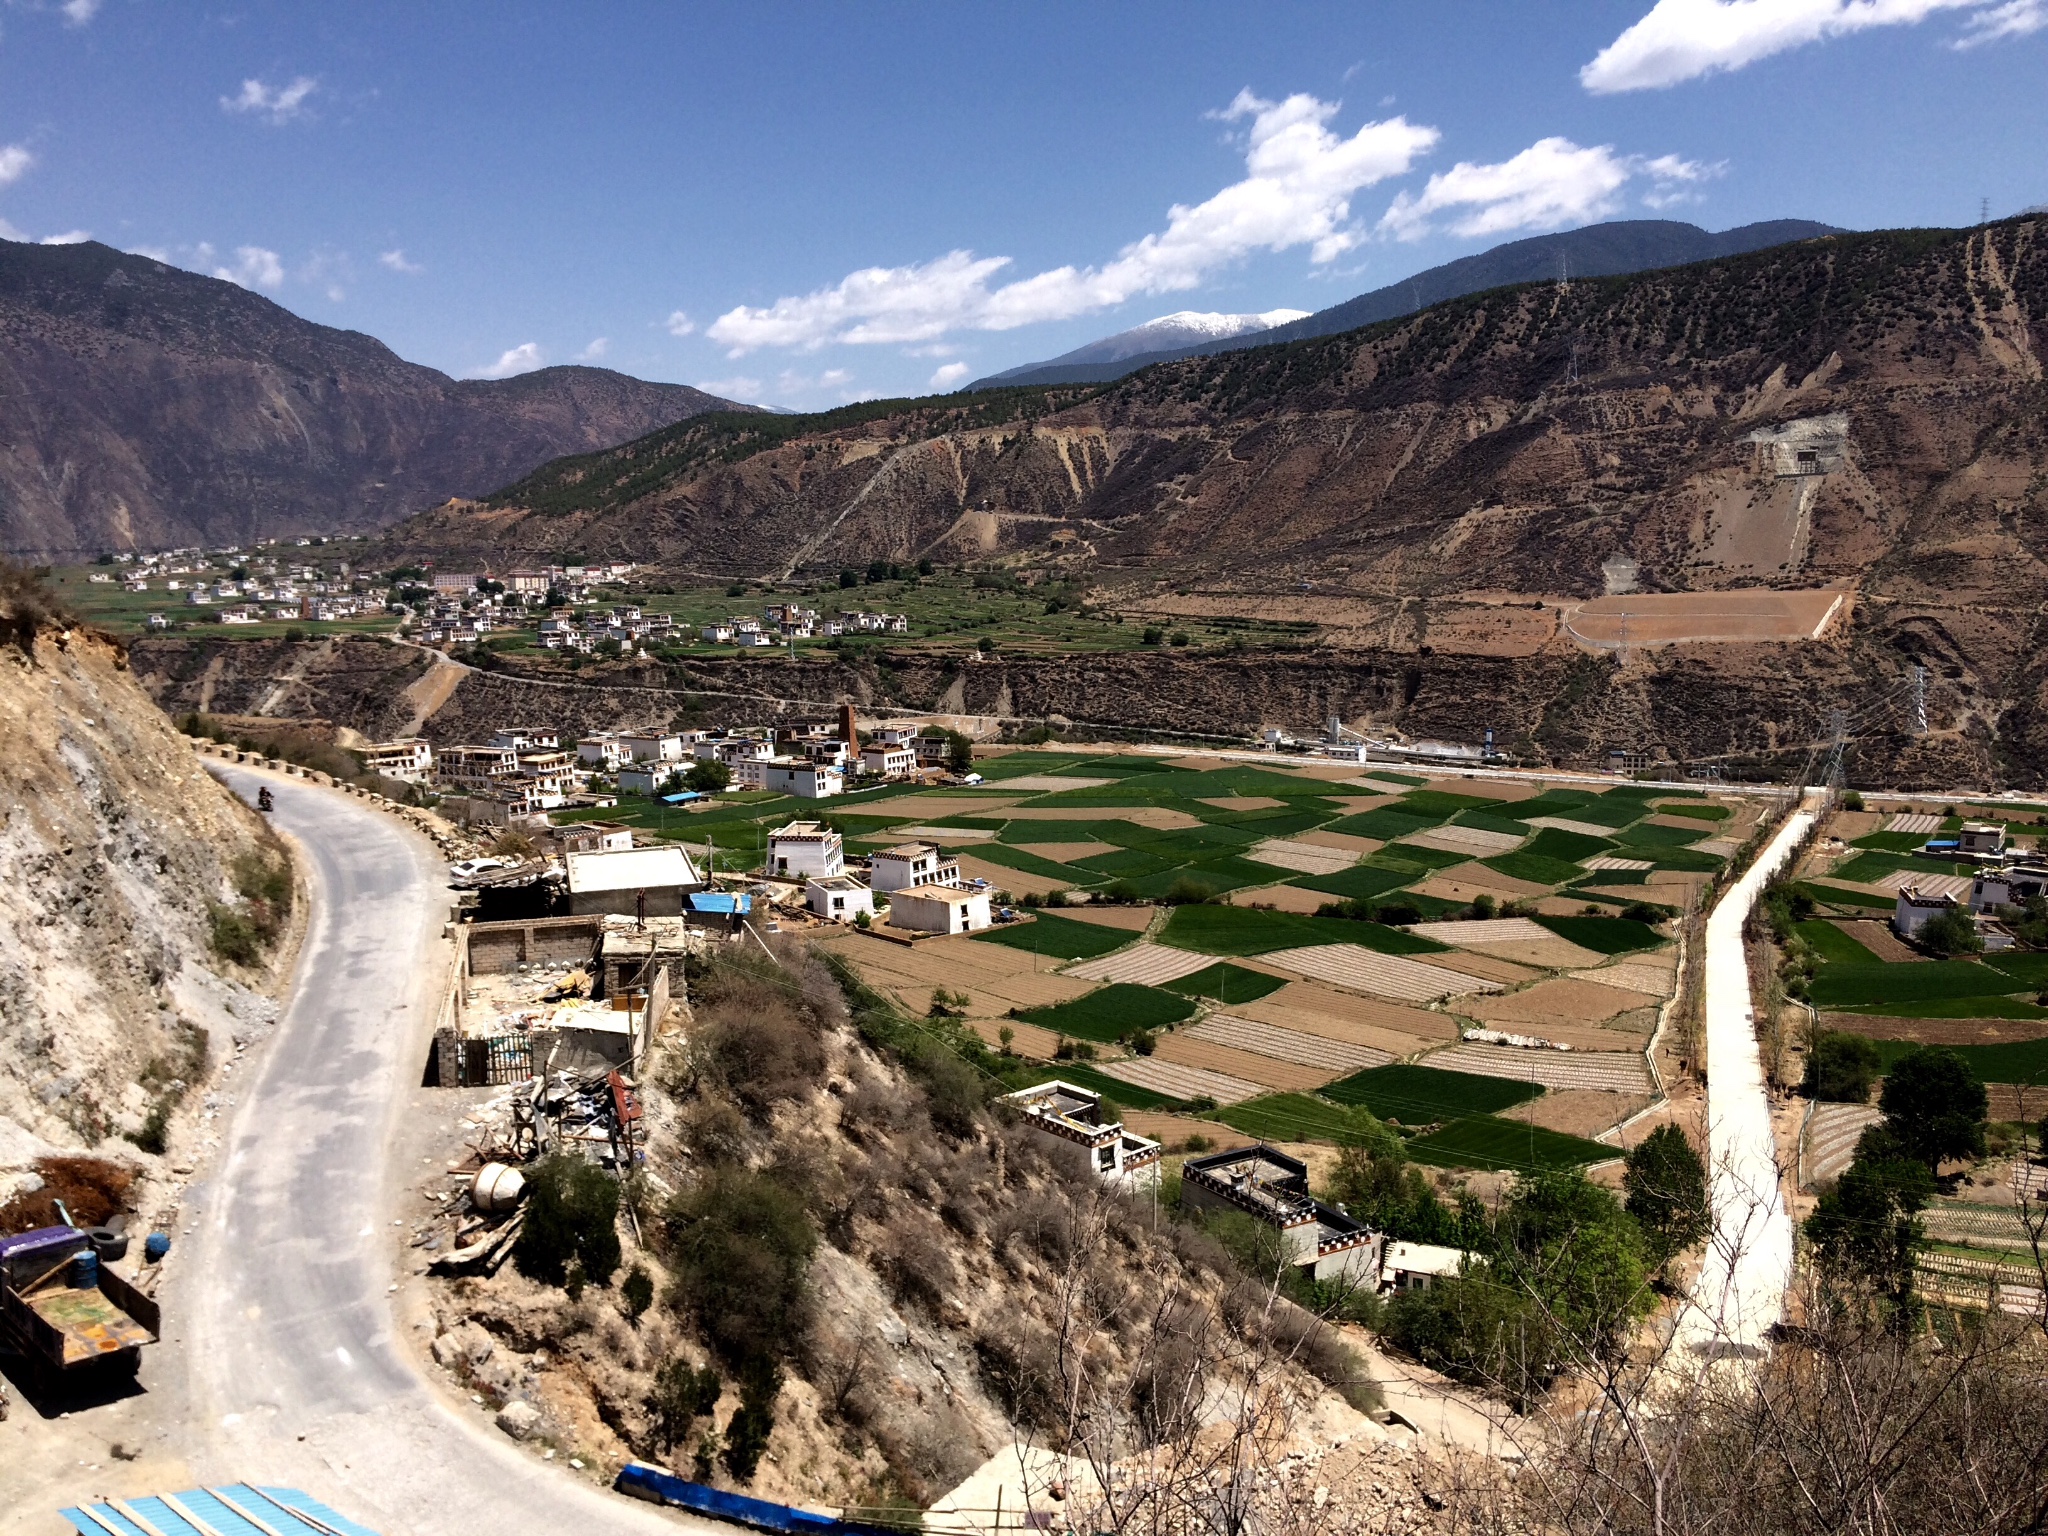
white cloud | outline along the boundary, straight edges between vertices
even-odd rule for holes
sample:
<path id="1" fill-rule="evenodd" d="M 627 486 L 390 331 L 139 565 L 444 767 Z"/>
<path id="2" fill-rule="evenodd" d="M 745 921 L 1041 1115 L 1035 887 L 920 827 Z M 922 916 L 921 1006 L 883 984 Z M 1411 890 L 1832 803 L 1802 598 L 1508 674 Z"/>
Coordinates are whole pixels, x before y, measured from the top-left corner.
<path id="1" fill-rule="evenodd" d="M 20 179 L 35 163 L 35 157 L 26 147 L 18 144 L 0 146 L 0 185 L 8 185 Z"/>
<path id="2" fill-rule="evenodd" d="M 1652 9 L 1581 69 L 1579 79 L 1587 91 L 1603 94 L 1667 87 L 1712 73 L 1734 71 L 1771 56 L 1824 40 L 1879 27 L 1917 24 L 1942 11 L 1971 11 L 1960 47 L 2001 37 L 2024 35 L 2048 25 L 2043 0 L 1658 0 Z"/>
<path id="3" fill-rule="evenodd" d="M 84 26 L 93 19 L 101 7 L 102 0 L 64 0 L 61 9 L 69 26 Z"/>
<path id="4" fill-rule="evenodd" d="M 847 369 L 827 369 L 820 374 L 817 383 L 821 388 L 841 388 L 852 381 L 854 375 Z"/>
<path id="5" fill-rule="evenodd" d="M 1498 164 L 1457 163 L 1448 171 L 1432 175 L 1421 194 L 1400 193 L 1380 221 L 1381 229 L 1402 240 L 1420 239 L 1434 230 L 1433 216 L 1451 209 L 1471 210 L 1450 221 L 1450 230 L 1468 238 L 1527 228 L 1551 228 L 1595 218 L 1613 211 L 1631 171 L 1609 146 L 1583 148 L 1562 137 L 1549 137 Z"/>
<path id="6" fill-rule="evenodd" d="M 935 370 L 929 381 L 929 387 L 934 390 L 949 390 L 966 379 L 972 371 L 969 365 L 962 361 L 956 361 L 944 365 Z"/>
<path id="7" fill-rule="evenodd" d="M 52 246 L 85 243 L 91 239 L 90 232 L 81 228 L 43 237 L 39 243 Z"/>
<path id="8" fill-rule="evenodd" d="M 1953 48 L 1964 50 L 2004 38 L 2026 36 L 2048 27 L 2048 4 L 2041 0 L 2004 0 L 1970 16 L 1967 20 L 1964 35 L 1953 42 Z"/>
<path id="9" fill-rule="evenodd" d="M 674 310 L 664 323 L 667 331 L 674 337 L 682 338 L 693 334 L 697 328 L 695 323 L 683 310 Z"/>
<path id="10" fill-rule="evenodd" d="M 422 265 L 409 261 L 401 248 L 383 252 L 379 255 L 378 260 L 381 265 L 394 272 L 409 275 L 421 273 L 424 269 Z"/>
<path id="11" fill-rule="evenodd" d="M 1326 264 L 1366 238 L 1349 215 L 1352 194 L 1406 170 L 1439 139 L 1437 130 L 1398 117 L 1366 124 L 1347 139 L 1327 127 L 1338 106 L 1301 93 L 1273 103 L 1244 91 L 1217 116 L 1226 121 L 1251 120 L 1245 142 L 1247 175 L 1198 205 L 1170 207 L 1165 229 L 1143 236 L 1102 266 L 1063 266 L 993 288 L 989 284 L 1011 261 L 958 249 L 925 263 L 857 270 L 835 285 L 758 308 L 741 306 L 719 316 L 706 333 L 736 356 L 760 346 L 817 347 L 829 342 L 894 344 L 926 341 L 963 329 L 1000 331 L 1111 307 L 1135 296 L 1196 288 L 1216 270 L 1256 252 L 1309 247 L 1312 263 Z"/>
<path id="12" fill-rule="evenodd" d="M 239 96 L 219 98 L 222 109 L 232 113 L 254 113 L 265 117 L 274 125 L 280 125 L 304 114 L 306 100 L 318 90 L 318 83 L 313 77 L 299 76 L 288 85 L 273 88 L 256 78 L 245 79 Z"/>
<path id="13" fill-rule="evenodd" d="M 247 288 L 277 289 L 284 281 L 284 271 L 279 253 L 257 246 L 241 246 L 236 248 L 234 264 L 215 267 L 212 275 Z M 202 259 L 210 259 L 211 246 L 201 245 Z"/>
<path id="14" fill-rule="evenodd" d="M 722 379 L 696 381 L 694 387 L 719 397 L 751 403 L 759 398 L 764 387 L 761 379 L 741 376 Z"/>
<path id="15" fill-rule="evenodd" d="M 533 371 L 545 365 L 545 355 L 538 343 L 527 342 L 506 350 L 493 365 L 471 371 L 470 377 L 482 379 L 502 379 Z"/>
<path id="16" fill-rule="evenodd" d="M 0 218 L 0 239 L 11 241 L 27 243 L 32 241 L 32 237 L 12 224 L 4 218 Z"/>
<path id="17" fill-rule="evenodd" d="M 578 355 L 578 360 L 586 363 L 595 361 L 605 356 L 608 352 L 610 343 L 608 338 L 600 336 L 593 339 Z"/>

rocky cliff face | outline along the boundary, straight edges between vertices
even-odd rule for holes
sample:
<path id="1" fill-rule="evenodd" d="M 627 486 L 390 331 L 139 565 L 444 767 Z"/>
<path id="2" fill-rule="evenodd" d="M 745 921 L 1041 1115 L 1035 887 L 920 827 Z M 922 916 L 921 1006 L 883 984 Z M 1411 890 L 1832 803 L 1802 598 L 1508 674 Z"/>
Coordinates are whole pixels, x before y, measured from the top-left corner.
<path id="1" fill-rule="evenodd" d="M 244 542 L 273 535 L 367 533 L 447 497 L 486 491 L 561 455 L 602 448 L 729 403 L 684 386 L 647 383 L 599 368 L 551 368 L 505 381 L 459 381 L 401 359 L 371 337 L 310 323 L 237 286 L 92 243 L 54 248 L 0 241 L 0 546 L 18 556 L 60 560 L 103 550 Z"/>
<path id="2" fill-rule="evenodd" d="M 266 974 L 227 964 L 212 953 L 209 908 L 237 904 L 233 866 L 267 846 L 259 819 L 214 782 L 129 672 L 124 651 L 102 636 L 48 627 L 32 639 L 0 646 L 0 1174 L 45 1144 L 69 1148 L 143 1130 L 151 1110 L 197 1078 L 207 1056 L 230 1053 L 235 1033 L 261 1029 L 272 1005 L 256 991 Z"/>

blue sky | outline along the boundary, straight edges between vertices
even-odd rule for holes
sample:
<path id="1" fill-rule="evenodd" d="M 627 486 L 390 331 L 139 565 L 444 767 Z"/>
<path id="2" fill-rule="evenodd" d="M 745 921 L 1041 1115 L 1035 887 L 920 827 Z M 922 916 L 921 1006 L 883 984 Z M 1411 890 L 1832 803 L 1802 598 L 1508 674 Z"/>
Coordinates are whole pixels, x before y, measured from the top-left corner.
<path id="1" fill-rule="evenodd" d="M 90 237 L 236 279 L 309 318 L 378 335 L 403 356 L 463 376 L 580 360 L 798 408 L 951 386 L 1177 310 L 1315 309 L 1507 238 L 1619 216 L 1687 218 L 1711 228 L 1792 215 L 1857 227 L 1966 224 L 2048 199 L 2048 0 L 1587 0 L 1574 4 L 557 5 L 166 5 L 145 0 L 16 0 L 0 6 L 0 219 L 9 238 Z"/>

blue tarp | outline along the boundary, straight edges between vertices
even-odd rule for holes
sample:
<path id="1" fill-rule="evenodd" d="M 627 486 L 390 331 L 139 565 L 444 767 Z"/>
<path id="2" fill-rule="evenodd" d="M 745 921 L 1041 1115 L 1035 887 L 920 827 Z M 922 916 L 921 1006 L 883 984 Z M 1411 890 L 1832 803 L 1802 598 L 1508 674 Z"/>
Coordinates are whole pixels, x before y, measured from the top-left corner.
<path id="1" fill-rule="evenodd" d="M 211 1489 L 195 1489 L 169 1496 L 150 1496 L 121 1501 L 161 1536 L 204 1536 L 207 1530 L 226 1536 L 324 1536 L 322 1528 L 348 1536 L 376 1536 L 375 1532 L 350 1520 L 298 1490 L 278 1487 L 257 1488 L 246 1483 Z M 61 1513 L 82 1536 L 108 1536 L 109 1530 L 123 1536 L 149 1536 L 142 1525 L 123 1514 L 111 1502 L 65 1509 Z M 171 1501 L 189 1511 L 190 1519 L 178 1512 Z"/>
<path id="2" fill-rule="evenodd" d="M 701 792 L 693 791 L 683 791 L 659 797 L 663 803 L 669 805 L 686 804 L 706 797 Z"/>
<path id="3" fill-rule="evenodd" d="M 752 896 L 748 894 L 703 891 L 692 893 L 689 898 L 691 909 L 697 913 L 729 915 L 736 913 L 746 914 L 751 911 Z"/>

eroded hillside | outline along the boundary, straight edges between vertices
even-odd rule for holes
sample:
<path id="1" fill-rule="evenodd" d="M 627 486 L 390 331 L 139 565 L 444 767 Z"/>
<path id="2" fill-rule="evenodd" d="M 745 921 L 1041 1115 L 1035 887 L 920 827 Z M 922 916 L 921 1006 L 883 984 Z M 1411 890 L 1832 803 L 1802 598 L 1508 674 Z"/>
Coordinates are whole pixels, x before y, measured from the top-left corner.
<path id="1" fill-rule="evenodd" d="M 1480 591 L 1593 595 L 1611 585 L 1607 562 L 1625 556 L 1640 587 L 1667 590 L 1863 581 L 1900 597 L 2022 602 L 2042 587 L 2042 349 L 2048 342 L 2048 255 L 2039 218 L 1979 229 L 1833 236 L 1712 263 L 1637 276 L 1493 290 L 1347 335 L 1159 366 L 1098 393 L 1008 391 L 798 420 L 768 435 L 728 420 L 686 425 L 610 452 L 552 465 L 483 503 L 445 506 L 393 532 L 394 552 L 514 560 L 573 549 L 725 574 L 778 574 L 887 559 L 984 555 L 1043 544 L 1064 527 L 1091 546 L 1106 582 L 1171 578 L 1273 591 L 1309 579 L 1339 591 L 1417 595 Z M 1777 454 L 1771 429 L 1839 417 L 1827 454 L 1805 465 Z"/>
<path id="2" fill-rule="evenodd" d="M 266 981 L 270 948 L 251 928 L 232 930 L 226 942 L 250 963 L 228 961 L 215 950 L 215 913 L 274 929 L 290 906 L 290 867 L 257 818 L 203 772 L 190 750 L 135 681 L 120 646 L 91 632 L 17 618 L 0 647 L 0 767 L 6 820 L 0 831 L 0 1166 L 24 1162 L 40 1142 L 67 1149 L 126 1135 L 162 1150 L 163 1117 L 215 1059 L 267 1023 L 273 1005 L 255 989 Z M 269 908 L 255 914 L 245 887 Z"/>

